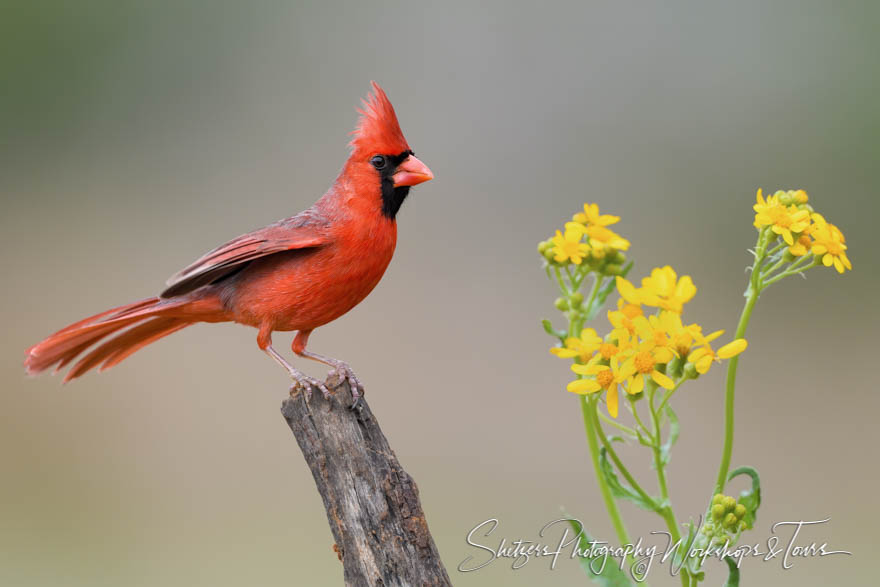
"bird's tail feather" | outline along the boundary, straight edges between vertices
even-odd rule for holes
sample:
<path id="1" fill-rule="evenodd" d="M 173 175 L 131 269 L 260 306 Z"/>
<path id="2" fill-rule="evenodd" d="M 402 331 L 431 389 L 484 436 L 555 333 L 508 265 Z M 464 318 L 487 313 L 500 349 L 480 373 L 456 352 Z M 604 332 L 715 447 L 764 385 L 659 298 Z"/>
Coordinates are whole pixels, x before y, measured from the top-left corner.
<path id="1" fill-rule="evenodd" d="M 114 366 L 144 346 L 194 323 L 205 320 L 211 313 L 218 311 L 216 299 L 171 299 L 149 298 L 103 312 L 70 325 L 50 336 L 27 350 L 24 365 L 28 374 L 35 374 L 46 370 L 57 364 L 56 372 L 71 362 L 93 345 L 114 334 L 120 333 L 105 341 L 79 360 L 64 378 L 66 382 L 81 375 L 100 364 L 101 370 Z"/>

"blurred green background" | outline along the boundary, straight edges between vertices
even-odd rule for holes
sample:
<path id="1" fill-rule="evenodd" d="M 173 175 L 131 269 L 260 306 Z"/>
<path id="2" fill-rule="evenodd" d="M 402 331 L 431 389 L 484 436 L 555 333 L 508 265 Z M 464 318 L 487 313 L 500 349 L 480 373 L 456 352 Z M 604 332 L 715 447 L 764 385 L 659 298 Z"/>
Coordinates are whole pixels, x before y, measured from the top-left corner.
<path id="1" fill-rule="evenodd" d="M 21 367 L 24 349 L 61 326 L 92 313 L 160 291 L 166 277 L 218 243 L 307 207 L 328 187 L 344 159 L 358 101 L 376 78 L 393 101 L 410 144 L 437 177 L 414 191 L 399 216 L 399 250 L 382 284 L 358 309 L 312 335 L 311 349 L 349 360 L 366 383 L 370 401 L 402 463 L 418 481 L 431 529 L 457 585 L 584 584 L 577 563 L 534 561 L 516 572 L 503 560 L 473 574 L 454 570 L 467 555 L 466 532 L 491 516 L 502 520 L 496 537 L 531 538 L 565 506 L 601 538 L 613 536 L 590 470 L 577 400 L 563 390 L 570 374 L 549 349 L 538 319 L 553 316 L 554 289 L 541 270 L 535 247 L 587 200 L 623 217 L 618 230 L 632 241 L 635 279 L 664 263 L 692 276 L 700 290 L 687 315 L 710 328 L 733 328 L 742 304 L 755 189 L 805 188 L 816 207 L 845 232 L 855 270 L 843 276 L 820 270 L 771 288 L 757 305 L 740 371 L 734 464 L 758 467 L 766 490 L 754 541 L 766 539 L 772 521 L 833 518 L 826 527 L 805 537 L 855 554 L 800 561 L 787 572 L 776 562 L 746 561 L 745 585 L 867 584 L 875 574 L 877 461 L 875 451 L 876 387 L 878 156 L 878 3 L 842 2 L 647 3 L 411 2 L 394 3 L 172 2 L 4 2 L 0 19 L 0 171 L 4 335 L 0 347 L 0 585 L 333 585 L 342 577 L 319 496 L 278 409 L 289 382 L 255 346 L 255 331 L 232 325 L 199 325 L 150 347 L 116 368 L 61 388 L 59 378 L 26 379 Z M 721 447 L 722 368 L 675 397 L 684 430 L 670 466 L 672 496 L 681 518 L 702 513 Z M 659 522 L 623 503 L 633 535 L 661 529 Z M 652 584 L 675 584 L 664 567 L 652 574 Z M 713 561 L 709 585 L 722 583 L 723 569 Z"/>

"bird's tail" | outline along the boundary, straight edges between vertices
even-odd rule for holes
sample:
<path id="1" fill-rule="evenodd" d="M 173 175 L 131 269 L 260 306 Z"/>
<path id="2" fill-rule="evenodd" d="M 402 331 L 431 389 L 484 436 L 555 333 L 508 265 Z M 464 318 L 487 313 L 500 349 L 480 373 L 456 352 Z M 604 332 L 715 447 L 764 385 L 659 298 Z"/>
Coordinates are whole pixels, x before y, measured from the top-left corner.
<path id="1" fill-rule="evenodd" d="M 138 350 L 159 339 L 200 321 L 216 321 L 211 319 L 220 309 L 218 299 L 171 299 L 150 298 L 108 310 L 70 325 L 45 339 L 27 350 L 24 365 L 28 374 L 36 374 L 55 366 L 55 372 L 64 367 L 96 343 L 115 334 L 81 358 L 65 376 L 64 382 L 70 381 L 99 365 L 101 370 L 114 366 Z"/>

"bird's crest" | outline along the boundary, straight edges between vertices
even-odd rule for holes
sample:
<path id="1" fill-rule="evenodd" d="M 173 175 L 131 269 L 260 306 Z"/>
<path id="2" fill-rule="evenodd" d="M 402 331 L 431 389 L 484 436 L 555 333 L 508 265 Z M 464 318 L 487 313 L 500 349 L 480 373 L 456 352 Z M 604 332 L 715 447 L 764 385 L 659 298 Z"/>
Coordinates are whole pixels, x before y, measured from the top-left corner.
<path id="1" fill-rule="evenodd" d="M 372 84 L 372 93 L 367 95 L 358 111 L 361 115 L 356 128 L 352 132 L 353 138 L 350 143 L 355 153 L 396 155 L 410 150 L 406 140 L 399 126 L 394 109 L 381 87 L 373 80 Z"/>

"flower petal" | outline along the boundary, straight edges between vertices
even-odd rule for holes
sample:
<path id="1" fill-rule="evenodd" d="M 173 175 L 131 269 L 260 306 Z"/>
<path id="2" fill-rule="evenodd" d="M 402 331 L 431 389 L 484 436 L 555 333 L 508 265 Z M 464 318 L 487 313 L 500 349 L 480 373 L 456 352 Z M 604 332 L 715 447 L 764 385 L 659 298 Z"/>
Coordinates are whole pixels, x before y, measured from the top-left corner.
<path id="1" fill-rule="evenodd" d="M 623 299 L 632 304 L 639 304 L 641 300 L 637 290 L 633 284 L 626 279 L 620 276 L 616 276 L 616 284 L 618 291 Z"/>
<path id="2" fill-rule="evenodd" d="M 602 388 L 598 384 L 594 379 L 580 379 L 571 382 L 567 385 L 566 389 L 570 392 L 584 395 L 598 391 Z"/>
<path id="3" fill-rule="evenodd" d="M 655 370 L 651 373 L 652 378 L 657 384 L 668 390 L 674 389 L 675 385 L 674 381 L 666 375 Z"/>
<path id="4" fill-rule="evenodd" d="M 617 386 L 613 385 L 607 392 L 607 405 L 609 413 L 613 418 L 617 418 L 618 414 L 618 393 Z"/>
<path id="5" fill-rule="evenodd" d="M 746 339 L 741 338 L 733 341 L 719 348 L 717 352 L 717 356 L 722 359 L 728 359 L 741 353 L 747 348 L 748 344 Z"/>
<path id="6" fill-rule="evenodd" d="M 630 393 L 634 395 L 639 393 L 643 391 L 644 385 L 644 379 L 641 375 L 637 375 L 633 380 L 630 389 Z"/>

